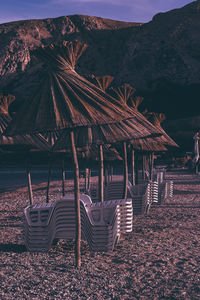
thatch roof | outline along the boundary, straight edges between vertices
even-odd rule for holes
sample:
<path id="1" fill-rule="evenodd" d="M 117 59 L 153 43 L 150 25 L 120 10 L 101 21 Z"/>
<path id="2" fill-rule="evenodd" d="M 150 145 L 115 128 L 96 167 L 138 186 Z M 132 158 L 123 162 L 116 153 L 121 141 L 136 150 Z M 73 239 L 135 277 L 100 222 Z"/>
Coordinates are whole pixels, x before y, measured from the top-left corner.
<path id="1" fill-rule="evenodd" d="M 19 112 L 15 115 L 13 120 L 7 131 L 9 135 L 49 132 L 65 129 L 73 129 L 79 127 L 81 130 L 75 130 L 76 139 L 83 142 L 78 146 L 84 146 L 89 143 L 110 143 L 122 140 L 129 139 L 134 136 L 136 138 L 148 136 L 154 133 L 160 132 L 140 114 L 131 112 L 130 108 L 109 95 L 99 88 L 75 72 L 74 67 L 77 60 L 87 45 L 76 42 L 65 42 L 62 46 L 52 45 L 38 50 L 37 54 L 46 66 L 46 73 L 38 89 L 32 98 L 23 103 Z M 61 134 L 61 139 L 65 139 L 66 132 Z M 69 143 L 66 140 L 65 146 Z M 75 52 L 73 55 L 70 51 Z"/>
<path id="2" fill-rule="evenodd" d="M 84 148 L 86 149 L 81 149 L 78 151 L 78 155 L 80 155 L 80 158 L 84 158 L 89 160 L 98 161 L 99 161 L 99 147 L 98 149 L 97 145 L 91 145 L 91 146 Z M 104 161 L 108 161 L 122 160 L 122 158 L 119 153 L 115 148 L 110 145 L 106 145 L 108 144 L 104 145 L 103 146 L 103 155 Z"/>
<path id="3" fill-rule="evenodd" d="M 99 76 L 92 75 L 88 77 L 88 80 L 92 82 L 95 85 L 105 92 L 106 92 L 106 91 L 114 79 L 115 78 L 109 75 L 107 75 Z"/>
<path id="4" fill-rule="evenodd" d="M 174 140 L 170 137 L 169 136 L 164 130 L 161 126 L 161 124 L 166 118 L 164 114 L 163 113 L 147 112 L 146 111 L 146 116 L 151 123 L 163 132 L 163 134 L 159 139 L 159 141 L 163 143 L 166 146 L 175 147 L 179 147 Z M 158 141 L 158 138 L 157 139 Z"/>
<path id="5" fill-rule="evenodd" d="M 167 134 L 163 129 L 161 126 L 161 122 L 165 119 L 163 114 L 150 113 L 152 114 L 148 114 L 149 118 L 148 118 L 151 123 L 162 131 L 162 135 L 158 137 L 152 137 L 144 139 L 132 139 L 131 142 L 133 148 L 138 150 L 145 151 L 165 151 L 167 150 L 166 146 L 173 146 L 178 147 L 178 146 Z M 138 108 L 141 103 L 142 103 L 143 99 L 143 98 L 138 96 L 134 96 L 135 89 L 133 88 L 128 84 L 124 84 L 124 85 L 113 90 L 121 102 L 126 103 L 131 107 L 134 112 L 138 112 Z M 145 113 L 144 119 L 146 116 L 147 116 Z"/>
<path id="6" fill-rule="evenodd" d="M 9 114 L 9 106 L 15 99 L 16 98 L 12 95 L 6 95 L 0 94 L 0 145 L 1 149 L 8 151 L 25 150 L 27 150 L 33 148 L 37 148 L 39 145 L 39 148 L 45 150 L 50 149 L 50 148 L 43 138 L 42 136 L 18 135 L 11 137 L 5 136 L 4 133 L 6 129 L 11 121 L 12 120 Z"/>
<path id="7" fill-rule="evenodd" d="M 8 94 L 9 95 L 5 95 L 1 93 L 0 96 L 0 114 L 4 115 L 8 115 L 9 113 L 9 107 L 11 103 L 15 100 L 15 96 Z"/>
<path id="8" fill-rule="evenodd" d="M 143 98 L 138 96 L 133 96 L 135 92 L 134 88 L 128 84 L 125 84 L 115 89 L 113 87 L 112 92 L 112 94 L 116 96 L 119 100 L 120 101 L 125 104 L 128 104 L 130 108 L 131 108 L 133 113 L 137 113 L 139 115 L 143 118 L 144 122 L 148 122 L 148 121 L 138 110 L 139 105 L 143 102 Z M 151 137 L 147 138 L 137 139 L 133 138 L 130 142 L 134 149 L 142 151 L 166 151 L 167 149 L 163 144 L 159 137 Z"/>
<path id="9" fill-rule="evenodd" d="M 110 89 L 110 93 L 120 101 L 121 103 L 128 104 L 128 101 L 132 96 L 135 92 L 135 89 L 129 84 L 126 83 L 121 86 L 116 88 L 112 88 Z"/>

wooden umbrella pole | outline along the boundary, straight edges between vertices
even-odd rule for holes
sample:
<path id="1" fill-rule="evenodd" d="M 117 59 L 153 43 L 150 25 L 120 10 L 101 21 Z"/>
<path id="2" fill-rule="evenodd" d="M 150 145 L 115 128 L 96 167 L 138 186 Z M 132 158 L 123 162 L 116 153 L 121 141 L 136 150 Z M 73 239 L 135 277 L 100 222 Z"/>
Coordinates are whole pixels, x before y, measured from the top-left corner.
<path id="1" fill-rule="evenodd" d="M 27 179 L 28 189 L 29 197 L 30 205 L 32 205 L 33 201 L 33 195 L 32 191 L 31 178 L 30 169 L 30 165 L 28 159 L 27 160 L 26 165 L 26 169 Z"/>
<path id="2" fill-rule="evenodd" d="M 102 145 L 99 145 L 99 201 L 102 202 L 104 201 L 104 173 L 103 156 L 103 149 Z"/>
<path id="3" fill-rule="evenodd" d="M 139 156 L 137 152 L 136 159 L 136 166 L 135 179 L 135 183 L 138 184 L 139 180 L 138 181 L 139 173 Z"/>
<path id="4" fill-rule="evenodd" d="M 85 168 L 85 191 L 88 190 L 88 186 L 89 174 L 89 169 L 87 168 Z"/>
<path id="5" fill-rule="evenodd" d="M 51 160 L 49 157 L 48 172 L 48 179 L 47 183 L 46 198 L 46 203 L 49 203 L 49 189 L 50 185 L 51 175 L 52 167 Z"/>
<path id="6" fill-rule="evenodd" d="M 135 185 L 135 153 L 133 149 L 132 150 L 131 152 L 132 156 L 131 158 L 132 162 L 132 185 Z"/>
<path id="7" fill-rule="evenodd" d="M 128 168 L 127 157 L 127 153 L 126 142 L 123 142 L 123 151 L 124 157 L 123 161 L 124 167 L 123 166 L 124 177 L 124 181 L 123 194 L 123 198 L 125 199 L 127 198 L 127 194 L 128 180 Z"/>
<path id="8" fill-rule="evenodd" d="M 73 156 L 74 170 L 74 181 L 75 201 L 75 206 L 76 226 L 76 230 L 75 249 L 75 263 L 77 267 L 80 267 L 81 263 L 81 254 L 80 250 L 81 242 L 81 224 L 80 205 L 80 197 L 79 178 L 79 168 L 77 156 L 77 153 L 75 145 L 74 137 L 74 133 L 72 130 L 70 133 L 71 143 L 71 147 Z"/>
<path id="9" fill-rule="evenodd" d="M 151 153 L 148 153 L 147 157 L 147 161 L 148 175 L 148 179 L 151 180 Z"/>
<path id="10" fill-rule="evenodd" d="M 150 174 L 150 180 L 153 180 L 153 175 L 154 161 L 154 152 L 152 152 L 151 155 L 151 161 Z"/>
<path id="11" fill-rule="evenodd" d="M 108 165 L 106 165 L 105 170 L 105 185 L 108 185 L 108 179 L 109 181 L 108 176 L 109 176 L 108 173 Z"/>
<path id="12" fill-rule="evenodd" d="M 62 196 L 65 196 L 65 171 L 64 158 L 62 160 Z"/>
<path id="13" fill-rule="evenodd" d="M 108 183 L 112 182 L 111 181 L 111 166 L 112 165 L 108 164 Z"/>
<path id="14" fill-rule="evenodd" d="M 88 176 L 87 189 L 90 190 L 90 186 L 91 174 L 91 169 L 88 169 Z"/>
<path id="15" fill-rule="evenodd" d="M 111 183 L 113 179 L 113 172 L 114 174 L 113 165 L 110 166 L 111 176 Z"/>
<path id="16" fill-rule="evenodd" d="M 142 179 L 145 180 L 145 163 L 146 157 L 144 153 L 142 156 Z"/>

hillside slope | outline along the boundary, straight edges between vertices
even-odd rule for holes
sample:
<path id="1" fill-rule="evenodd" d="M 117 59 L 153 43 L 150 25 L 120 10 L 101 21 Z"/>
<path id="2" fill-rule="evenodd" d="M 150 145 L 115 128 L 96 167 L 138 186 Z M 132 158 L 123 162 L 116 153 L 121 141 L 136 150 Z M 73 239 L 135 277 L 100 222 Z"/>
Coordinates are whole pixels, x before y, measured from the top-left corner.
<path id="1" fill-rule="evenodd" d="M 55 42 L 78 39 L 88 44 L 88 48 L 78 62 L 77 69 L 82 75 L 94 74 L 99 75 L 109 74 L 115 77 L 114 85 L 128 82 L 136 88 L 138 93 L 144 96 L 145 100 L 142 109 L 145 105 L 151 110 L 165 113 L 168 119 L 175 119 L 191 118 L 200 114 L 199 110 L 200 80 L 200 0 L 187 4 L 185 7 L 156 15 L 151 22 L 145 24 L 124 22 L 94 17 L 78 15 L 61 17 L 52 19 L 20 21 L 0 25 L 0 92 L 15 94 L 17 101 L 22 101 L 28 98 L 39 81 L 42 70 L 36 59 L 30 59 L 30 50 L 36 49 L 40 46 Z M 180 126 L 185 122 L 179 122 L 176 126 Z M 179 127 L 178 131 L 183 130 Z"/>

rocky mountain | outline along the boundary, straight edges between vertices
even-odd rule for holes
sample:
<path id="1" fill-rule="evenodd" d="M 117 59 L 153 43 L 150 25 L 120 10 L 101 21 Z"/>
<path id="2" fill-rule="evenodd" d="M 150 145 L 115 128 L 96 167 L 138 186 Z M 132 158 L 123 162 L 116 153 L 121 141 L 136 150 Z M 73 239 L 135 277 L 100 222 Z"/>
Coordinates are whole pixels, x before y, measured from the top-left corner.
<path id="1" fill-rule="evenodd" d="M 127 82 L 134 86 L 139 94 L 145 97 L 144 105 L 151 110 L 165 113 L 169 121 L 165 125 L 173 135 L 175 131 L 182 130 L 176 126 L 173 120 L 189 118 L 199 115 L 198 106 L 200 90 L 200 0 L 187 4 L 185 7 L 156 15 L 151 22 L 145 24 L 139 23 L 129 23 L 94 17 L 77 15 L 52 19 L 20 21 L 0 25 L 0 92 L 14 94 L 17 101 L 22 101 L 30 96 L 34 87 L 38 84 L 42 70 L 37 60 L 30 56 L 30 52 L 42 45 L 61 41 L 78 39 L 90 45 L 81 58 L 77 66 L 78 71 L 83 75 L 93 74 L 98 75 L 108 74 L 114 76 L 116 85 Z M 191 120 L 189 129 L 192 133 L 194 129 Z M 178 127 L 185 122 L 180 121 Z"/>

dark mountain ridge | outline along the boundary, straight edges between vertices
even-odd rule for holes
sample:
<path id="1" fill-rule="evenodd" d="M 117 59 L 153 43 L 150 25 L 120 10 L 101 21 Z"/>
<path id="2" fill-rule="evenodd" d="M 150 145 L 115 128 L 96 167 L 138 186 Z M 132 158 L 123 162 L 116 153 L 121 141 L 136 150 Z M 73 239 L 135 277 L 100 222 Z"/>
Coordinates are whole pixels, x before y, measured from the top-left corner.
<path id="1" fill-rule="evenodd" d="M 38 48 L 39 46 L 61 41 L 78 39 L 88 44 L 88 48 L 78 62 L 77 69 L 83 76 L 91 74 L 100 75 L 108 74 L 114 76 L 114 86 L 127 82 L 136 88 L 138 93 L 145 97 L 144 105 L 151 110 L 165 113 L 168 119 L 178 119 L 191 117 L 199 115 L 200 75 L 200 1 L 198 0 L 187 5 L 182 8 L 159 14 L 153 17 L 152 21 L 147 24 L 116 21 L 102 18 L 78 15 L 61 17 L 53 19 L 33 20 L 13 22 L 0 25 L 0 91 L 16 95 L 16 101 L 22 101 L 30 96 L 32 91 L 39 82 L 42 69 L 40 64 L 30 56 L 30 51 Z M 167 126 L 171 128 L 168 120 Z"/>

